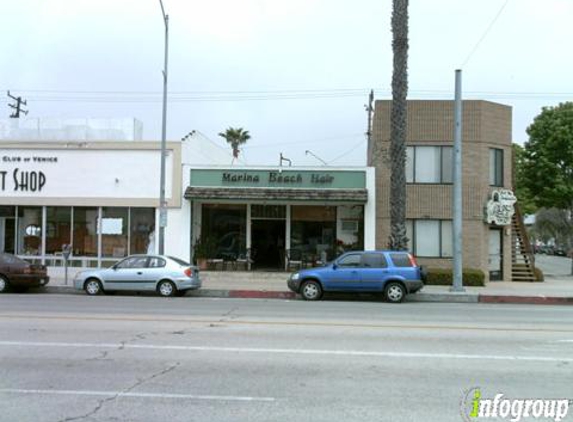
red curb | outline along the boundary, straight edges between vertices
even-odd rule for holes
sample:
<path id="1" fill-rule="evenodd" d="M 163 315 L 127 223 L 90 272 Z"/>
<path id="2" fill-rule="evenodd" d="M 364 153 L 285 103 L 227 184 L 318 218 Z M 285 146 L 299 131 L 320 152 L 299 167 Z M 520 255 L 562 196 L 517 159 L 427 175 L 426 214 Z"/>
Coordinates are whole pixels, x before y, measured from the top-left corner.
<path id="1" fill-rule="evenodd" d="M 551 305 L 573 305 L 573 297 L 556 297 L 534 296 L 503 296 L 483 295 L 479 295 L 478 302 L 481 303 L 503 303 L 526 304 Z"/>
<path id="2" fill-rule="evenodd" d="M 261 298 L 284 299 L 292 299 L 296 298 L 296 294 L 294 292 L 274 291 L 243 290 L 230 290 L 228 297 L 233 298 Z"/>

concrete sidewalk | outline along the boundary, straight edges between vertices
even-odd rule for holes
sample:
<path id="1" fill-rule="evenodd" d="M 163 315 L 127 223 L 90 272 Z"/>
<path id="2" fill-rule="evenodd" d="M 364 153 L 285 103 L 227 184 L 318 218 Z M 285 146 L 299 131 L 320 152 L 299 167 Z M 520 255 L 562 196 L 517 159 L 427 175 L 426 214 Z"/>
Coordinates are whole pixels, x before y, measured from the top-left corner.
<path id="1" fill-rule="evenodd" d="M 548 276 L 545 282 L 535 283 L 500 282 L 490 282 L 486 287 L 466 287 L 464 292 L 450 292 L 450 286 L 425 286 L 420 292 L 408 296 L 406 301 L 417 302 L 483 303 L 517 303 L 540 304 L 568 304 L 573 305 L 573 277 L 567 276 Z M 290 274 L 279 272 L 225 272 L 205 271 L 200 273 L 203 285 L 200 290 L 187 292 L 188 296 L 235 298 L 262 298 L 295 299 L 296 295 L 287 288 L 286 281 Z M 68 285 L 65 284 L 63 271 L 51 274 L 50 284 L 46 287 L 46 291 L 56 293 L 71 293 L 82 294 L 84 293 L 73 289 L 73 279 L 76 269 L 70 269 L 68 279 Z"/>

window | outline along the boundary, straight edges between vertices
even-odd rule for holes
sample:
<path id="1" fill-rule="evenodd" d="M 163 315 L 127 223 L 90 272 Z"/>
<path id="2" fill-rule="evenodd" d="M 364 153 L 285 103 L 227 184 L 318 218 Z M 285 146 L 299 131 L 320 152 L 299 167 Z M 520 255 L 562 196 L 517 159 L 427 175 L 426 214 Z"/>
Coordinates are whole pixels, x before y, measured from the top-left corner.
<path id="1" fill-rule="evenodd" d="M 60 253 L 64 244 L 71 244 L 71 221 L 72 211 L 71 207 L 47 207 L 46 214 L 47 219 L 46 232 L 46 254 L 53 254 Z"/>
<path id="2" fill-rule="evenodd" d="M 452 220 L 408 220 L 406 225 L 407 227 L 407 235 L 409 239 L 409 247 L 412 253 L 417 256 L 430 257 L 452 257 Z"/>
<path id="3" fill-rule="evenodd" d="M 240 255 L 244 255 L 246 251 L 247 205 L 221 204 L 202 204 L 201 241 L 205 247 L 203 251 L 198 251 L 202 254 L 207 258 L 235 259 Z"/>
<path id="4" fill-rule="evenodd" d="M 336 207 L 332 206 L 305 206 L 293 205 L 291 208 L 291 249 L 297 249 L 301 250 L 303 258 L 315 259 L 312 257 L 319 257 L 326 251 L 326 259 L 330 260 L 335 257 L 336 239 L 335 235 L 337 223 Z"/>
<path id="5" fill-rule="evenodd" d="M 408 253 L 392 253 L 391 252 L 390 257 L 395 267 L 399 267 L 404 268 L 411 267 L 414 265 L 413 264 Z"/>
<path id="6" fill-rule="evenodd" d="M 154 242 L 155 238 L 155 209 L 151 208 L 130 208 L 130 254 L 151 253 L 155 253 L 155 246 Z"/>
<path id="7" fill-rule="evenodd" d="M 341 267 L 359 267 L 361 263 L 361 260 L 362 254 L 352 254 L 344 257 L 338 261 L 338 265 Z"/>
<path id="8" fill-rule="evenodd" d="M 362 266 L 368 268 L 387 268 L 387 263 L 385 258 L 383 254 L 377 253 L 367 253 L 362 255 Z"/>
<path id="9" fill-rule="evenodd" d="M 104 207 L 102 210 L 102 218 L 100 226 L 102 237 L 102 257 L 108 257 L 120 258 L 127 255 L 128 241 L 128 208 L 116 207 Z"/>
<path id="10" fill-rule="evenodd" d="M 407 183 L 422 183 L 445 184 L 452 183 L 453 179 L 453 148 L 449 146 L 407 146 L 406 171 Z"/>
<path id="11" fill-rule="evenodd" d="M 120 269 L 137 268 L 146 268 L 147 264 L 147 259 L 149 259 L 145 256 L 140 256 L 142 257 L 133 257 L 125 259 L 117 264 L 116 268 Z"/>
<path id="12" fill-rule="evenodd" d="M 97 226 L 98 208 L 94 207 L 73 207 L 73 240 L 72 244 L 73 248 L 73 254 L 76 256 L 89 256 L 94 257 L 98 255 L 98 251 L 97 244 L 98 240 L 96 226 Z"/>
<path id="13" fill-rule="evenodd" d="M 503 186 L 504 183 L 503 178 L 503 149 L 493 149 L 493 148 L 489 150 L 489 184 L 492 186 Z"/>
<path id="14" fill-rule="evenodd" d="M 37 256 L 43 254 L 42 247 L 42 207 L 18 207 L 18 227 L 17 231 L 18 245 L 18 254 L 23 255 L 30 255 Z"/>
<path id="15" fill-rule="evenodd" d="M 167 262 L 163 259 L 156 257 L 151 257 L 148 265 L 151 268 L 160 268 L 165 267 L 166 263 Z"/>

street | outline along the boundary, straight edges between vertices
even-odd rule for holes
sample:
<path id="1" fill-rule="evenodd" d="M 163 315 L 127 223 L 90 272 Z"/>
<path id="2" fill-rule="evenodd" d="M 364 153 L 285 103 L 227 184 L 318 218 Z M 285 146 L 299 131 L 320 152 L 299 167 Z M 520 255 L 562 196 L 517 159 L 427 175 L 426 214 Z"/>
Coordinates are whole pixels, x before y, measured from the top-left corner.
<path id="1" fill-rule="evenodd" d="M 470 408 L 464 400 L 465 392 L 480 387 L 482 396 L 491 398 L 500 393 L 509 398 L 573 399 L 573 307 L 557 306 L 416 303 L 393 305 L 377 301 L 350 301 L 334 300 L 315 302 L 251 299 L 174 298 L 128 295 L 90 297 L 79 295 L 40 294 L 0 295 L 0 422 L 124 421 L 395 421 L 462 421 Z M 564 420 L 573 420 L 573 409 Z"/>

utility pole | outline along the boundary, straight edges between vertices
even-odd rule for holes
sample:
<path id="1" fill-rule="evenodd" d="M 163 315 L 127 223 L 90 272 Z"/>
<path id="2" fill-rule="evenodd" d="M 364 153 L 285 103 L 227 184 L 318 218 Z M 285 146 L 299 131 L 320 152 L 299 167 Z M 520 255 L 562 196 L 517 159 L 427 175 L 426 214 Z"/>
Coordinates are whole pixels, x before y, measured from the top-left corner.
<path id="1" fill-rule="evenodd" d="M 164 255 L 165 233 L 165 228 L 167 225 L 167 213 L 165 199 L 165 172 L 166 150 L 166 129 L 167 107 L 167 92 L 168 70 L 168 27 L 169 17 L 165 13 L 162 0 L 159 0 L 160 2 L 165 28 L 164 66 L 163 75 L 163 100 L 162 123 L 161 157 L 160 180 L 160 202 L 159 207 L 160 214 L 158 244 L 158 252 L 160 255 Z"/>
<path id="2" fill-rule="evenodd" d="M 369 94 L 368 101 L 368 105 L 364 106 L 367 112 L 367 133 L 366 131 L 368 153 L 367 157 L 368 165 L 374 165 L 374 161 L 373 154 L 374 148 L 371 144 L 372 134 L 372 124 L 373 110 L 373 106 L 374 94 L 372 89 Z"/>
<path id="3" fill-rule="evenodd" d="M 15 97 L 9 93 L 11 92 L 7 90 L 7 93 L 8 97 L 17 102 L 15 103 L 17 104 L 7 104 L 12 108 L 16 110 L 10 115 L 10 118 L 20 118 L 20 112 L 27 116 L 28 112 L 28 111 L 22 109 L 22 105 L 27 105 L 27 102 L 20 97 Z"/>
<path id="4" fill-rule="evenodd" d="M 462 75 L 461 70 L 455 70 L 455 95 L 454 118 L 454 137 L 453 160 L 453 201 L 452 205 L 453 211 L 453 281 L 451 291 L 456 292 L 461 292 L 465 291 L 463 286 L 462 255 L 462 208 L 463 204 L 462 199 L 462 103 Z"/>

